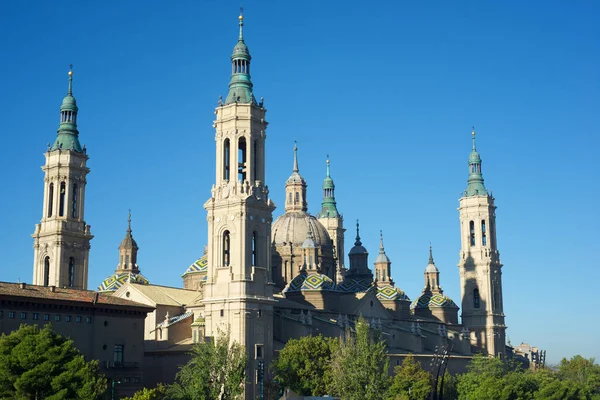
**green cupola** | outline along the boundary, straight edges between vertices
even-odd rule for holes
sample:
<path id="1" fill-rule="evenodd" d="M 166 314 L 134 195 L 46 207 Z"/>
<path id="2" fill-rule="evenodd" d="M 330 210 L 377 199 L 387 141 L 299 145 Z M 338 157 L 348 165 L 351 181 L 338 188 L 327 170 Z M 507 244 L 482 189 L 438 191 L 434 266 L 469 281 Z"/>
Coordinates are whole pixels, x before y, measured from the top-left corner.
<path id="1" fill-rule="evenodd" d="M 252 90 L 253 87 L 250 76 L 250 67 L 251 57 L 248 48 L 244 42 L 243 33 L 243 22 L 244 18 L 241 12 L 239 17 L 239 36 L 237 44 L 235 45 L 231 56 L 232 66 L 232 74 L 229 86 L 229 91 L 224 104 L 239 103 L 251 103 L 256 104 L 256 100 L 254 97 Z"/>
<path id="2" fill-rule="evenodd" d="M 324 180 L 322 188 L 323 192 L 322 208 L 319 217 L 321 218 L 325 217 L 330 218 L 335 218 L 339 217 L 339 213 L 337 209 L 335 197 L 335 185 L 333 180 L 330 174 L 330 162 L 329 157 L 326 161 L 326 176 Z"/>
<path id="3" fill-rule="evenodd" d="M 68 92 L 64 98 L 60 108 L 60 124 L 57 133 L 57 137 L 54 143 L 50 149 L 50 151 L 59 150 L 71 150 L 77 152 L 84 152 L 78 140 L 77 120 L 78 108 L 72 93 L 72 83 L 73 77 L 72 64 L 68 74 L 69 75 Z"/>
<path id="4" fill-rule="evenodd" d="M 476 134 L 474 129 L 472 132 L 472 151 L 470 154 L 468 161 L 469 167 L 469 171 L 468 186 L 465 192 L 465 196 L 469 197 L 472 196 L 482 196 L 488 194 L 484 184 L 484 181 L 481 170 L 481 159 L 479 154 L 476 149 Z"/>

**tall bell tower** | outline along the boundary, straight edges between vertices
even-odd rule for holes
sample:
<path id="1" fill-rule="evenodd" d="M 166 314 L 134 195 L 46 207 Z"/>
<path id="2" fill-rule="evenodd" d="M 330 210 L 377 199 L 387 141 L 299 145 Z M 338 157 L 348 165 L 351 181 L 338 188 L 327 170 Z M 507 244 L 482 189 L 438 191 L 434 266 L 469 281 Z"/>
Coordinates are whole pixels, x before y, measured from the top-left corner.
<path id="1" fill-rule="evenodd" d="M 72 90 L 72 68 L 69 72 L 68 92 L 62 103 L 60 110 L 60 124 L 55 142 L 45 153 L 46 162 L 42 169 L 45 175 L 44 186 L 43 214 L 40 224 L 36 224 L 36 229 L 32 236 L 34 240 L 34 261 L 33 284 L 47 286 L 70 287 L 87 290 L 88 274 L 88 263 L 91 235 L 89 226 L 84 219 L 84 206 L 86 179 L 89 170 L 86 165 L 88 158 L 85 148 L 80 145 L 77 127 L 78 108 Z"/>
<path id="2" fill-rule="evenodd" d="M 502 266 L 497 248 L 494 198 L 485 187 L 481 167 L 481 158 L 476 149 L 475 131 L 472 131 L 472 151 L 468 159 L 469 169 L 468 187 L 459 201 L 459 208 L 461 231 L 461 248 L 459 266 L 461 285 L 462 323 L 470 329 L 472 345 L 493 356 L 505 356 L 505 326 L 502 295 Z"/>
<path id="3" fill-rule="evenodd" d="M 243 16 L 239 15 L 239 37 L 231 55 L 232 73 L 227 97 L 224 102 L 220 99 L 215 111 L 216 179 L 211 191 L 213 196 L 203 205 L 207 211 L 208 233 L 208 269 L 204 292 L 206 335 L 215 337 L 221 332 L 229 331 L 232 339 L 245 346 L 249 359 L 247 370 L 245 399 L 254 399 L 260 395 L 263 382 L 268 379 L 268 370 L 273 352 L 273 284 L 271 280 L 271 231 L 272 215 L 275 205 L 269 198 L 268 188 L 265 184 L 265 144 L 267 123 L 262 99 L 259 104 L 254 97 L 250 74 L 251 57 L 243 36 Z"/>

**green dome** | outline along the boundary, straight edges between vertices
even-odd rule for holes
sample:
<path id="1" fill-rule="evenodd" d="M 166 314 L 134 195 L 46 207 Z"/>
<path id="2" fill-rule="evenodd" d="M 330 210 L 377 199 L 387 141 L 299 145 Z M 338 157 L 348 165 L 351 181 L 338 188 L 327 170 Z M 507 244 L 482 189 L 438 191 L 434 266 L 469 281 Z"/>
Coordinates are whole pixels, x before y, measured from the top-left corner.
<path id="1" fill-rule="evenodd" d="M 77 107 L 75 98 L 71 95 L 67 95 L 63 100 L 62 104 L 60 108 L 61 111 L 78 111 L 78 107 Z"/>
<path id="2" fill-rule="evenodd" d="M 243 40 L 241 40 L 234 46 L 231 58 L 232 59 L 240 59 L 251 60 L 251 57 L 247 46 Z"/>
<path id="3" fill-rule="evenodd" d="M 479 154 L 477 151 L 473 150 L 470 154 L 468 161 L 469 164 L 479 163 L 479 164 L 481 163 L 481 159 Z"/>

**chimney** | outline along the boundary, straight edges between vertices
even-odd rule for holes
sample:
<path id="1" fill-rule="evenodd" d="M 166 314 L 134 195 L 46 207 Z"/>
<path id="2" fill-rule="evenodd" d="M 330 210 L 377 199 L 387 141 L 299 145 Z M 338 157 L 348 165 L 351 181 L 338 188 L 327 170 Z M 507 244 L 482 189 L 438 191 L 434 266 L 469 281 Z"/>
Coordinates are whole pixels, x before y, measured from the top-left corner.
<path id="1" fill-rule="evenodd" d="M 26 288 L 26 284 L 25 282 L 21 282 L 20 281 L 19 286 L 21 289 L 25 289 Z"/>
<path id="2" fill-rule="evenodd" d="M 93 304 L 96 304 L 98 301 L 99 297 L 99 293 L 97 291 L 94 295 Z"/>
<path id="3" fill-rule="evenodd" d="M 56 286 L 52 285 L 51 287 L 50 285 L 50 292 L 54 293 L 55 291 L 56 293 Z"/>

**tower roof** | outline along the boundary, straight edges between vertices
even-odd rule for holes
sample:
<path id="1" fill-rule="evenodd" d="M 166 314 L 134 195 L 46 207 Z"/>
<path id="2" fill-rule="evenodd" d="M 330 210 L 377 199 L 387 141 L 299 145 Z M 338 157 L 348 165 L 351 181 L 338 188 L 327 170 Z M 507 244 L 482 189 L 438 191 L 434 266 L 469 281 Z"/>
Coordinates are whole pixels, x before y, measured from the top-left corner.
<path id="1" fill-rule="evenodd" d="M 425 270 L 426 273 L 438 273 L 439 271 L 437 267 L 435 265 L 434 260 L 432 254 L 432 248 L 430 245 L 429 252 L 429 261 L 427 266 Z"/>
<path id="2" fill-rule="evenodd" d="M 357 220 L 356 226 L 357 234 L 356 239 L 354 245 L 350 251 L 348 255 L 364 254 L 368 254 L 368 252 L 365 247 L 362 246 L 362 244 L 359 233 L 359 221 Z"/>
<path id="3" fill-rule="evenodd" d="M 389 263 L 391 262 L 388 256 L 386 255 L 383 243 L 383 240 L 382 231 L 380 231 L 380 244 L 379 253 L 377 257 L 376 256 L 375 264 L 382 263 Z"/>
<path id="4" fill-rule="evenodd" d="M 78 138 L 78 133 L 76 121 L 77 117 L 78 109 L 73 93 L 72 87 L 73 75 L 72 65 L 70 65 L 68 84 L 68 91 L 62 102 L 60 109 L 60 124 L 57 133 L 57 137 L 54 143 L 50 149 L 50 151 L 59 150 L 71 150 L 77 152 L 83 152 L 83 151 Z"/>
<path id="5" fill-rule="evenodd" d="M 336 218 L 340 216 L 339 211 L 338 213 L 335 197 L 335 185 L 333 180 L 330 174 L 330 163 L 329 156 L 327 156 L 326 165 L 326 176 L 323 183 L 323 193 L 322 208 L 319 214 L 319 217 Z"/>
<path id="6" fill-rule="evenodd" d="M 238 41 L 234 47 L 231 57 L 232 67 L 232 74 L 229 85 L 229 91 L 224 104 L 239 103 L 248 103 L 257 104 L 252 91 L 253 87 L 250 76 L 250 66 L 251 58 L 249 50 L 244 40 L 243 33 L 244 17 L 242 13 L 243 9 L 240 9 L 240 14 L 238 18 L 239 22 L 239 34 Z"/>
<path id="7" fill-rule="evenodd" d="M 135 250 L 139 249 L 137 244 L 132 235 L 131 222 L 131 211 L 129 211 L 128 218 L 128 228 L 127 228 L 125 236 L 121 243 L 119 247 L 120 251 L 122 249 L 135 249 Z"/>
<path id="8" fill-rule="evenodd" d="M 481 159 L 479 154 L 476 149 L 476 133 L 473 128 L 472 135 L 472 150 L 469 157 L 468 161 L 469 167 L 469 171 L 468 186 L 465 192 L 465 196 L 487 196 L 487 191 L 484 184 L 484 181 L 481 170 Z"/>
<path id="9" fill-rule="evenodd" d="M 304 178 L 299 174 L 299 170 L 297 152 L 298 148 L 296 142 L 294 146 L 293 171 L 292 173 L 286 182 L 286 185 L 290 185 L 297 184 L 306 185 L 306 182 Z"/>

